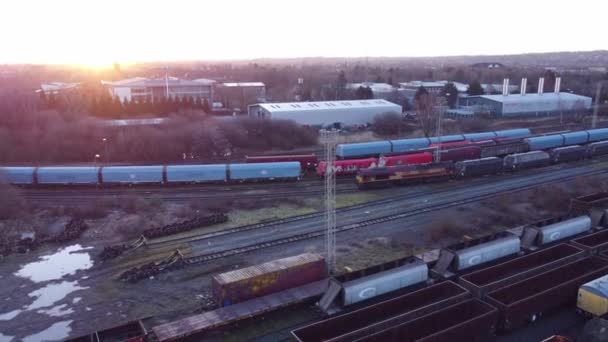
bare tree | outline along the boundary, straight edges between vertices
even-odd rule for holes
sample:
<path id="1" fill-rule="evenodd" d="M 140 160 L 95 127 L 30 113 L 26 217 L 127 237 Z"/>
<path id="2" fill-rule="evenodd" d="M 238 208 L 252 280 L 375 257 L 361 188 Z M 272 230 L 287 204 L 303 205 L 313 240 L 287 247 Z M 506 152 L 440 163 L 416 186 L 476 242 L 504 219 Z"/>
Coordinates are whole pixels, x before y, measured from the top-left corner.
<path id="1" fill-rule="evenodd" d="M 439 112 L 436 107 L 437 101 L 436 96 L 430 93 L 426 92 L 417 96 L 415 104 L 416 115 L 420 126 L 422 128 L 423 132 L 426 137 L 430 137 L 436 130 Z"/>

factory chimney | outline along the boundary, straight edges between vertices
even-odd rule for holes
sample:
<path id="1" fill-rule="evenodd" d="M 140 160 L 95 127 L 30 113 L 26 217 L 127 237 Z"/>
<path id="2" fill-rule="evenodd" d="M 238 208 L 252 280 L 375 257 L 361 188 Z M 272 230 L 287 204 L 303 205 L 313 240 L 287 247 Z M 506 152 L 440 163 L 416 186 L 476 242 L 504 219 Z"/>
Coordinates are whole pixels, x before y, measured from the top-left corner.
<path id="1" fill-rule="evenodd" d="M 555 82 L 555 87 L 554 91 L 557 95 L 558 94 L 560 93 L 561 81 L 561 77 L 556 77 Z"/>
<path id="2" fill-rule="evenodd" d="M 526 94 L 527 78 L 522 78 L 521 83 L 521 87 L 520 92 L 521 96 L 524 96 Z"/>
<path id="3" fill-rule="evenodd" d="M 544 79 L 542 76 L 540 79 L 539 77 L 538 90 L 538 94 L 541 95 L 543 94 L 544 83 Z"/>
<path id="4" fill-rule="evenodd" d="M 507 96 L 509 93 L 509 79 L 507 78 L 506 77 L 503 81 L 503 85 L 502 94 L 503 96 Z"/>

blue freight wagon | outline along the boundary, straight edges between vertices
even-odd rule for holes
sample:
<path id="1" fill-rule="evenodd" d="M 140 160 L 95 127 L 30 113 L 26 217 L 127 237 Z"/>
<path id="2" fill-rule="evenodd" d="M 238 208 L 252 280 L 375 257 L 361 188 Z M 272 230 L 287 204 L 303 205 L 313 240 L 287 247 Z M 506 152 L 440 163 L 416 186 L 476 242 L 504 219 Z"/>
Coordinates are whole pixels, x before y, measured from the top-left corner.
<path id="1" fill-rule="evenodd" d="M 587 131 L 589 135 L 589 142 L 595 142 L 604 140 L 608 140 L 608 128 L 603 128 L 599 129 L 587 130 Z"/>
<path id="2" fill-rule="evenodd" d="M 564 146 L 573 145 L 585 144 L 589 142 L 589 133 L 586 131 L 577 131 L 575 132 L 564 133 L 560 135 L 562 135 L 564 139 Z"/>
<path id="3" fill-rule="evenodd" d="M 379 154 L 392 152 L 392 145 L 390 141 L 376 141 L 372 142 L 361 143 L 345 144 L 339 144 L 336 148 L 336 156 L 343 159 L 357 157 L 361 157 L 378 156 Z"/>
<path id="4" fill-rule="evenodd" d="M 43 185 L 95 185 L 99 184 L 99 167 L 39 167 L 37 170 L 37 183 Z"/>
<path id="5" fill-rule="evenodd" d="M 158 184 L 163 183 L 163 166 L 156 165 L 154 166 L 119 166 L 103 167 L 101 172 L 102 176 L 103 185 L 122 184 Z"/>
<path id="6" fill-rule="evenodd" d="M 392 145 L 392 152 L 405 152 L 413 150 L 422 149 L 426 148 L 430 146 L 430 142 L 428 138 L 415 138 L 411 139 L 392 140 L 390 141 Z"/>
<path id="7" fill-rule="evenodd" d="M 527 138 L 523 140 L 528 144 L 530 152 L 531 151 L 544 150 L 553 148 L 558 147 L 564 146 L 564 138 L 560 133 L 555 135 L 551 135 L 535 137 Z"/>
<path id="8" fill-rule="evenodd" d="M 35 167 L 0 167 L 0 179 L 7 182 L 11 184 L 20 185 L 34 185 L 34 177 Z"/>
<path id="9" fill-rule="evenodd" d="M 239 164 L 229 164 L 229 179 L 232 181 L 280 180 L 297 180 L 300 176 L 301 167 L 299 162 L 278 162 L 276 163 L 261 163 Z"/>
<path id="10" fill-rule="evenodd" d="M 200 183 L 223 182 L 227 181 L 227 164 L 210 164 L 208 165 L 168 165 L 166 168 L 166 179 L 169 184 L 174 183 Z"/>

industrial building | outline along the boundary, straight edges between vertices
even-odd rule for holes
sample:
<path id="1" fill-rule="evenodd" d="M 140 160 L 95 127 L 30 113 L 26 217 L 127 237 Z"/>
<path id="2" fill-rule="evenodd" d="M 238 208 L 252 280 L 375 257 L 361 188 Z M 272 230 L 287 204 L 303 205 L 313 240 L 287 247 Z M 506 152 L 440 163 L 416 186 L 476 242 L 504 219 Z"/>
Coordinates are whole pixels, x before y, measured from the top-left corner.
<path id="1" fill-rule="evenodd" d="M 266 102 L 266 91 L 265 84 L 261 82 L 228 82 L 224 83 L 218 84 L 215 90 L 215 100 L 221 102 L 223 108 L 227 108 L 236 111 L 245 111 L 249 105 Z"/>
<path id="2" fill-rule="evenodd" d="M 355 91 L 360 87 L 366 87 L 371 89 L 375 99 L 387 99 L 392 96 L 394 96 L 395 91 L 397 91 L 397 88 L 388 83 L 368 82 L 362 82 L 360 83 L 351 83 L 347 84 L 347 89 Z"/>
<path id="3" fill-rule="evenodd" d="M 524 77 L 522 81 L 519 94 L 510 94 L 509 80 L 505 79 L 503 83 L 503 89 L 502 94 L 494 95 L 464 96 L 459 98 L 459 106 L 455 109 L 446 110 L 446 116 L 455 117 L 471 117 L 479 113 L 489 114 L 494 117 L 508 117 L 535 116 L 580 113 L 591 110 L 592 106 L 592 98 L 570 93 L 560 92 L 561 78 L 556 79 L 554 92 L 550 93 L 544 93 L 544 78 L 539 78 L 538 92 L 533 94 L 525 92 L 527 81 Z"/>
<path id="4" fill-rule="evenodd" d="M 153 79 L 141 77 L 137 77 L 118 81 L 100 81 L 106 87 L 111 97 L 118 97 L 121 101 L 134 99 L 138 101 L 142 101 L 146 99 L 153 101 L 164 97 L 171 98 L 179 98 L 188 97 L 206 99 L 211 103 L 213 96 L 213 87 L 216 81 L 207 79 L 185 80 L 172 77 L 159 78 Z"/>
<path id="5" fill-rule="evenodd" d="M 348 126 L 351 125 L 362 125 L 367 123 L 371 123 L 376 115 L 390 112 L 399 113 L 403 112 L 401 106 L 385 100 L 379 99 L 372 100 L 335 101 L 317 102 L 270 103 L 255 104 L 248 107 L 248 113 L 250 117 L 292 120 L 302 125 L 321 126 L 329 125 L 337 123 Z"/>

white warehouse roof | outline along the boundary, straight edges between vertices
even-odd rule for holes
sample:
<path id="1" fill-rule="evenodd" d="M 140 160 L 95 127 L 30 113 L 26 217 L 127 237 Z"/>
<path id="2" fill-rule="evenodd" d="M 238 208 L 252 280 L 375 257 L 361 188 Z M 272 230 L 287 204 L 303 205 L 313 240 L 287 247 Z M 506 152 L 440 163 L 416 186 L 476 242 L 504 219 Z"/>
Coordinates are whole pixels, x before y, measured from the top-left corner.
<path id="1" fill-rule="evenodd" d="M 329 101 L 317 102 L 301 102 L 279 103 L 262 103 L 249 106 L 249 116 L 262 116 L 277 119 L 285 119 L 292 120 L 304 125 L 318 125 L 331 124 L 337 122 L 349 125 L 363 124 L 372 122 L 374 116 L 384 113 L 391 112 L 401 113 L 402 109 L 399 105 L 393 103 L 382 99 L 374 99 L 370 100 Z"/>
<path id="2" fill-rule="evenodd" d="M 510 94 L 506 96 L 500 95 L 481 95 L 477 97 L 497 102 L 502 104 L 502 114 L 534 112 L 554 112 L 562 110 L 566 111 L 582 109 L 590 109 L 592 105 L 592 99 L 589 97 L 563 92 L 561 93 L 545 93 L 541 94 L 535 93 L 529 93 L 522 96 L 521 94 Z"/>

